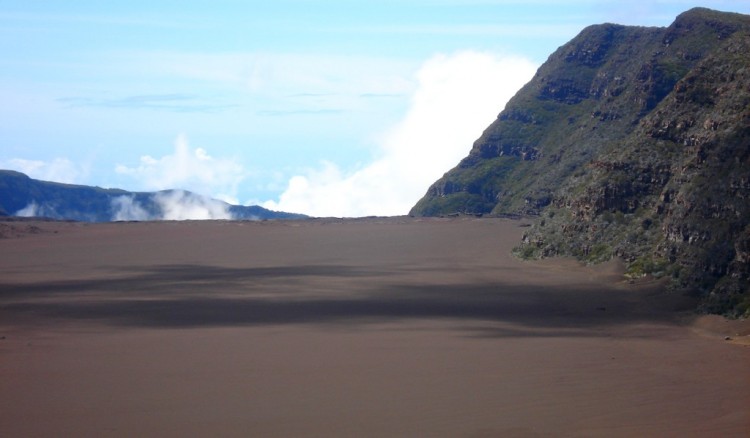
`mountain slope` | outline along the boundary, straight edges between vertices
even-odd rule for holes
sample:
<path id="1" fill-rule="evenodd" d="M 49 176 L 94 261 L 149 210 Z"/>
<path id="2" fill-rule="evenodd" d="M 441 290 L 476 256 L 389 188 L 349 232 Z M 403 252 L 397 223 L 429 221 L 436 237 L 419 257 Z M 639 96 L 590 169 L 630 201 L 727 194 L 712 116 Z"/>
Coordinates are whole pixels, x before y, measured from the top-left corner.
<path id="1" fill-rule="evenodd" d="M 558 49 L 475 143 L 468 157 L 433 185 L 412 210 L 413 215 L 432 215 L 452 213 L 517 213 L 541 215 L 515 252 L 527 258 L 570 254 L 594 263 L 617 255 L 629 262 L 629 274 L 636 277 L 647 274 L 670 275 L 676 288 L 692 290 L 704 296 L 704 310 L 746 313 L 750 307 L 747 293 L 750 252 L 750 76 L 750 17 L 696 8 L 680 15 L 669 28 L 640 28 L 607 24 L 589 27 L 570 42 Z"/>
<path id="2" fill-rule="evenodd" d="M 197 218 L 204 219 L 287 219 L 304 218 L 304 215 L 271 211 L 258 206 L 238 206 L 185 191 L 171 190 L 156 192 L 129 192 L 125 190 L 66 184 L 36 180 L 18 172 L 0 169 L 0 212 L 10 214 L 94 222 L 103 222 L 117 220 L 148 220 Z"/>

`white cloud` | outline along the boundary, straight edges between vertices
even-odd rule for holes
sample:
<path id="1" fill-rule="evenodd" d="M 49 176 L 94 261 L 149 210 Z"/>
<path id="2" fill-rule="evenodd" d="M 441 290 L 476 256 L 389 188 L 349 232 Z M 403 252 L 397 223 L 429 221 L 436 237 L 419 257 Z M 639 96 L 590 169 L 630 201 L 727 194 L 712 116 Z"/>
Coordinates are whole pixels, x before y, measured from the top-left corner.
<path id="1" fill-rule="evenodd" d="M 183 191 L 175 190 L 176 191 L 161 192 L 154 195 L 154 201 L 160 206 L 162 213 L 161 220 L 202 220 L 231 219 L 232 217 L 228 209 L 228 205 L 217 200 L 201 196 L 191 195 Z"/>
<path id="2" fill-rule="evenodd" d="M 292 177 L 278 201 L 269 201 L 263 204 L 266 208 L 303 213 L 315 216 L 338 216 L 351 217 L 373 215 L 402 215 L 407 213 L 432 183 L 467 155 L 473 142 L 495 118 L 515 92 L 533 76 L 537 66 L 524 58 L 466 51 L 450 55 L 438 55 L 424 63 L 417 74 L 418 87 L 412 98 L 410 109 L 402 121 L 383 137 L 377 159 L 365 166 L 345 173 L 331 162 L 323 162 L 320 168 Z"/>
<path id="3" fill-rule="evenodd" d="M 207 151 L 201 148 L 191 148 L 185 135 L 180 135 L 175 142 L 175 147 L 173 153 L 157 158 L 147 155 L 141 156 L 139 165 L 135 167 L 130 167 L 123 165 L 117 165 L 115 171 L 119 174 L 130 176 L 137 180 L 143 190 L 183 189 L 210 196 L 232 203 L 237 203 L 237 192 L 239 185 L 247 175 L 244 167 L 235 160 L 228 158 L 215 158 L 209 155 Z"/>
<path id="4" fill-rule="evenodd" d="M 82 167 L 65 158 L 56 158 L 50 161 L 30 160 L 18 158 L 14 158 L 6 161 L 0 162 L 0 166 L 4 168 L 16 170 L 36 179 L 47 181 L 66 183 L 80 183 L 87 171 Z"/>
<path id="5" fill-rule="evenodd" d="M 153 214 L 148 212 L 144 206 L 136 200 L 134 196 L 123 195 L 112 199 L 112 221 L 118 221 L 133 220 L 137 221 L 152 220 L 201 220 L 232 219 L 228 204 L 222 202 L 215 199 L 178 190 L 156 192 L 149 198 L 155 205 L 157 211 Z"/>
<path id="6" fill-rule="evenodd" d="M 28 205 L 14 213 L 15 216 L 24 217 L 35 217 L 39 216 L 39 207 L 37 203 L 32 201 Z"/>
<path id="7" fill-rule="evenodd" d="M 134 200 L 134 196 L 123 195 L 112 199 L 111 203 L 113 212 L 112 221 L 142 221 L 152 219 L 147 211 L 146 211 L 141 204 Z"/>

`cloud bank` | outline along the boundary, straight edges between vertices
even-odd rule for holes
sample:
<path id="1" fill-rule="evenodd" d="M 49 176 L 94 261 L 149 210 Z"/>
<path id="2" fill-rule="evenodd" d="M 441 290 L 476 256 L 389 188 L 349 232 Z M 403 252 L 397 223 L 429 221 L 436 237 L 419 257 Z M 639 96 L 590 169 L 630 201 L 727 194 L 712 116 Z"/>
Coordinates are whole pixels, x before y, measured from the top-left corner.
<path id="1" fill-rule="evenodd" d="M 111 204 L 113 214 L 112 221 L 175 220 L 205 220 L 234 219 L 229 209 L 229 205 L 215 199 L 180 190 L 171 190 L 156 193 L 150 196 L 155 212 L 151 213 L 131 195 L 124 195 L 113 198 Z"/>
<path id="2" fill-rule="evenodd" d="M 60 211 L 48 203 L 39 203 L 33 200 L 20 210 L 14 212 L 14 216 L 25 217 L 45 217 L 61 219 L 88 220 L 94 221 L 101 220 L 121 221 L 194 220 L 230 220 L 234 218 L 230 210 L 230 205 L 212 198 L 180 190 L 169 190 L 147 195 L 145 199 L 141 194 L 140 200 L 134 195 L 124 195 L 112 197 L 110 201 L 111 217 L 104 219 L 96 212 L 71 210 L 65 207 Z"/>
<path id="3" fill-rule="evenodd" d="M 209 155 L 207 151 L 201 148 L 190 148 L 186 135 L 181 135 L 176 139 L 173 153 L 157 158 L 147 155 L 141 156 L 139 166 L 131 167 L 123 165 L 117 165 L 115 169 L 116 173 L 134 178 L 140 185 L 142 190 L 148 191 L 174 189 L 182 189 L 213 197 L 232 204 L 238 204 L 237 197 L 238 188 L 247 175 L 244 167 L 235 160 L 228 158 L 215 158 Z"/>
<path id="4" fill-rule="evenodd" d="M 133 167 L 118 164 L 115 169 L 116 173 L 134 178 L 142 190 L 151 191 L 159 191 L 149 198 L 153 208 L 147 209 L 132 196 L 119 196 L 112 200 L 113 220 L 175 220 L 232 219 L 228 204 L 239 204 L 236 197 L 240 185 L 247 175 L 246 170 L 238 161 L 230 158 L 217 158 L 210 156 L 204 148 L 191 148 L 185 135 L 181 135 L 176 138 L 173 152 L 158 158 L 147 155 L 142 156 L 138 165 Z"/>
<path id="5" fill-rule="evenodd" d="M 180 190 L 156 193 L 153 198 L 156 203 L 160 206 L 162 213 L 161 219 L 166 220 L 185 220 L 198 219 L 202 220 L 211 219 L 233 219 L 226 204 L 213 199 L 188 193 Z"/>
<path id="6" fill-rule="evenodd" d="M 275 210 L 299 212 L 314 216 L 329 216 L 352 217 L 375 215 L 405 215 L 425 192 L 429 185 L 458 163 L 469 151 L 473 142 L 497 116 L 507 102 L 535 73 L 537 65 L 524 58 L 468 51 L 449 55 L 437 55 L 426 62 L 417 73 L 418 86 L 411 100 L 410 108 L 402 121 L 388 132 L 380 142 L 376 157 L 370 164 L 348 171 L 340 169 L 335 163 L 324 161 L 318 167 L 292 177 L 278 200 L 265 202 L 263 206 Z"/>

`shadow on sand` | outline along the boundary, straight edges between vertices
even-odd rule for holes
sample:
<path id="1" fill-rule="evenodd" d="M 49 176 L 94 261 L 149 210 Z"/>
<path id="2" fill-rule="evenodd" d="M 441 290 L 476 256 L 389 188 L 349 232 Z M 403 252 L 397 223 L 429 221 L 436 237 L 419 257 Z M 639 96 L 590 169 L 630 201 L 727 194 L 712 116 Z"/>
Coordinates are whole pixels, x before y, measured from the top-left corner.
<path id="1" fill-rule="evenodd" d="M 164 265 L 152 267 L 124 270 L 110 278 L 10 284 L 0 284 L 0 313 L 19 314 L 33 318 L 57 318 L 95 322 L 118 326 L 176 328 L 294 324 L 322 324 L 355 325 L 408 320 L 451 320 L 459 324 L 484 323 L 513 324 L 513 329 L 486 328 L 474 334 L 482 336 L 532 335 L 542 329 L 548 334 L 557 331 L 569 336 L 574 332 L 584 336 L 601 336 L 603 328 L 648 321 L 675 322 L 676 303 L 672 301 L 655 305 L 655 299 L 663 295 L 657 290 L 640 290 L 626 291 L 605 285 L 596 288 L 591 285 L 551 287 L 480 281 L 460 284 L 415 284 L 397 280 L 405 273 L 398 270 L 373 269 L 339 265 L 316 265 L 287 267 L 231 268 L 195 265 Z"/>

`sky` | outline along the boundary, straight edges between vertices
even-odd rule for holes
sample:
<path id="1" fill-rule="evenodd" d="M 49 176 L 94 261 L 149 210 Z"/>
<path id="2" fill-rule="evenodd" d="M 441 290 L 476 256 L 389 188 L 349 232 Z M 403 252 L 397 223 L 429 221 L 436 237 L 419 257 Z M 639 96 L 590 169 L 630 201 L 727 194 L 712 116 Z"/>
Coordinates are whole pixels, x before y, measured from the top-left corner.
<path id="1" fill-rule="evenodd" d="M 101 2 L 97 0 L 56 1 L 0 1 L 0 168 L 20 171 L 38 179 L 138 191 L 184 189 L 235 204 L 251 205 L 318 216 L 405 215 L 432 183 L 459 162 L 516 91 L 527 82 L 548 56 L 590 24 L 609 22 L 632 25 L 668 26 L 679 13 L 696 6 L 750 14 L 750 1 L 707 1 L 479 0 L 250 0 Z"/>

